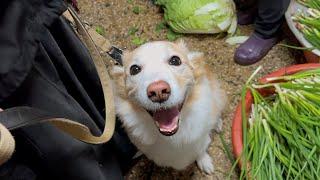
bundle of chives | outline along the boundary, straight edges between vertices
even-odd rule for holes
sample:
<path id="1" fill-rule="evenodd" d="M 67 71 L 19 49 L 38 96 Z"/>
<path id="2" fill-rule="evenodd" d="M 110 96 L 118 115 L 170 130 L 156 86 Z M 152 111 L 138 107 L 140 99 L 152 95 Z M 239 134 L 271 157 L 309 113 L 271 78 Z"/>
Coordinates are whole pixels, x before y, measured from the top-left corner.
<path id="1" fill-rule="evenodd" d="M 297 14 L 292 17 L 293 20 L 297 22 L 297 27 L 304 35 L 304 36 L 315 48 L 320 49 L 320 0 L 298 0 L 298 2 L 299 2 L 308 8 L 307 13 L 298 12 Z"/>
<path id="2" fill-rule="evenodd" d="M 264 84 L 246 84 L 246 89 L 250 90 L 253 96 L 254 100 L 251 116 L 248 118 L 243 117 L 243 122 L 249 119 L 248 128 L 243 125 L 243 137 L 244 145 L 243 154 L 241 158 L 243 164 L 248 164 L 247 166 L 243 166 L 241 170 L 240 179 L 256 179 L 260 180 L 269 179 L 279 180 L 286 179 L 320 179 L 320 69 L 316 69 L 298 73 L 288 76 L 283 76 L 269 79 L 270 83 Z M 261 88 L 271 88 L 275 89 L 275 93 L 264 98 L 258 91 Z M 275 80 L 279 83 L 271 83 Z"/>
<path id="3" fill-rule="evenodd" d="M 318 0 L 298 0 L 298 2 L 309 8 L 318 9 L 320 9 L 320 1 Z"/>

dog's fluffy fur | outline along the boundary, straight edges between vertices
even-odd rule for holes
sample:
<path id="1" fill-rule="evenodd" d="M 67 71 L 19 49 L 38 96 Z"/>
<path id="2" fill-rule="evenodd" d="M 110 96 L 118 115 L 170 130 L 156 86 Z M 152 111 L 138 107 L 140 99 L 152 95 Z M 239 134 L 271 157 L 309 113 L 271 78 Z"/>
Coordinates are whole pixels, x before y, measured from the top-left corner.
<path id="1" fill-rule="evenodd" d="M 199 168 L 207 173 L 212 173 L 214 169 L 211 158 L 207 152 L 207 149 L 211 141 L 210 134 L 212 130 L 221 131 L 222 126 L 221 113 L 225 105 L 226 97 L 224 91 L 220 87 L 212 72 L 207 70 L 202 53 L 190 51 L 188 49 L 183 41 L 173 43 L 162 41 L 157 41 L 145 44 L 131 52 L 125 52 L 123 60 L 124 66 L 113 66 L 111 73 L 113 81 L 115 96 L 116 111 L 120 118 L 127 132 L 130 139 L 143 154 L 160 166 L 171 167 L 178 170 L 182 170 L 195 161 L 197 162 Z M 161 134 L 152 117 L 147 111 L 155 111 L 161 108 L 169 108 L 180 104 L 184 104 L 180 112 L 179 129 L 173 136 L 166 136 Z M 171 86 L 171 94 L 168 100 L 163 103 L 155 103 L 149 100 L 146 91 L 149 84 L 160 80 L 166 81 Z M 182 62 L 181 66 L 173 66 L 168 64 L 168 59 L 173 56 L 179 56 Z M 141 72 L 136 75 L 130 75 L 130 67 L 134 64 L 141 66 Z"/>

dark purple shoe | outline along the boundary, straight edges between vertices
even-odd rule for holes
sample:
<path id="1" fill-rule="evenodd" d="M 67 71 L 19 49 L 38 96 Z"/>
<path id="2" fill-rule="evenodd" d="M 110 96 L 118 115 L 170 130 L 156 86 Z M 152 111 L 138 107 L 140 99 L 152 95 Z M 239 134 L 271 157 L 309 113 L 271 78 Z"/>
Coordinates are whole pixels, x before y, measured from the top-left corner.
<path id="1" fill-rule="evenodd" d="M 241 25 L 246 25 L 253 24 L 258 12 L 257 7 L 253 7 L 251 8 L 250 8 L 246 10 L 237 10 L 237 16 L 238 24 Z"/>
<path id="2" fill-rule="evenodd" d="M 246 41 L 237 48 L 234 57 L 235 62 L 240 65 L 251 65 L 261 60 L 278 41 L 278 37 L 276 37 L 268 39 L 264 39 L 253 33 L 247 41 Z"/>

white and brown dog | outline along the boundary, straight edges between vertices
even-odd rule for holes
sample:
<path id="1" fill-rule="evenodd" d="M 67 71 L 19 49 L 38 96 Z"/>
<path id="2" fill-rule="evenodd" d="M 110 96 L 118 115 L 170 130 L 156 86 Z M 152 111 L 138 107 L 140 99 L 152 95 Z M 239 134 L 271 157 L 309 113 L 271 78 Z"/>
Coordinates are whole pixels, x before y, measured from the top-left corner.
<path id="1" fill-rule="evenodd" d="M 212 72 L 206 69 L 202 53 L 189 51 L 184 42 L 180 41 L 176 43 L 158 41 L 145 44 L 131 52 L 125 52 L 123 59 L 123 67 L 117 66 L 113 66 L 111 74 L 113 78 L 115 96 L 116 110 L 131 140 L 143 154 L 160 166 L 171 167 L 178 170 L 182 170 L 195 161 L 197 162 L 199 168 L 209 174 L 214 171 L 212 160 L 207 151 L 209 145 L 211 141 L 210 132 L 214 129 L 220 132 L 222 127 L 221 113 L 224 107 L 226 100 L 224 92 L 220 87 Z"/>

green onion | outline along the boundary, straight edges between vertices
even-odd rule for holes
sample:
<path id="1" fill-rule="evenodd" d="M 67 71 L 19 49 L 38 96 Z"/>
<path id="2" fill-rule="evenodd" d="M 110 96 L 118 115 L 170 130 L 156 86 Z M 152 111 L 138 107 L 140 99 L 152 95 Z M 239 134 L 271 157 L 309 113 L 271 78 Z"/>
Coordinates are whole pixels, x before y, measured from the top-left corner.
<path id="1" fill-rule="evenodd" d="M 320 49 L 320 1 L 318 0 L 299 0 L 297 1 L 308 8 L 307 12 L 303 13 L 304 12 L 299 12 L 292 17 L 292 18 L 296 23 L 297 21 L 297 29 L 299 29 L 304 35 L 305 39 L 311 43 L 315 48 Z"/>
<path id="2" fill-rule="evenodd" d="M 244 111 L 242 112 L 243 126 L 243 138 L 244 148 L 242 152 L 241 159 L 243 165 L 240 174 L 240 179 L 271 179 L 275 180 L 314 179 L 320 179 L 320 77 L 320 68 L 311 70 L 299 72 L 292 75 L 270 78 L 266 84 L 251 84 L 253 76 L 251 76 L 245 85 L 242 94 L 243 107 L 245 106 L 244 102 L 244 98 L 246 90 L 250 90 L 253 96 L 254 101 L 251 114 L 248 118 Z M 263 88 L 272 88 L 275 90 L 274 94 L 264 97 L 258 91 Z M 275 79 L 278 82 L 274 83 Z"/>

